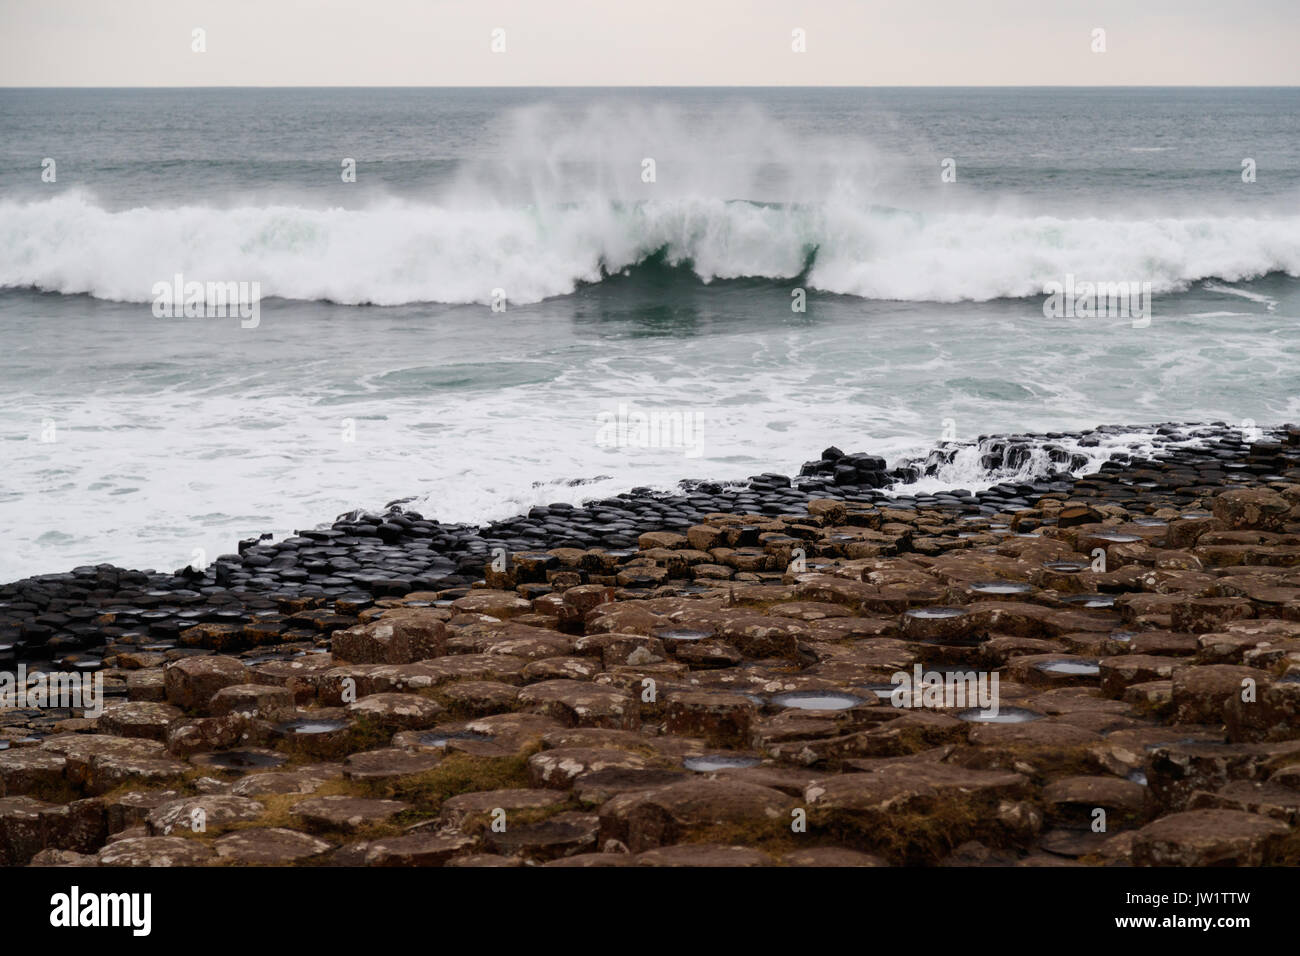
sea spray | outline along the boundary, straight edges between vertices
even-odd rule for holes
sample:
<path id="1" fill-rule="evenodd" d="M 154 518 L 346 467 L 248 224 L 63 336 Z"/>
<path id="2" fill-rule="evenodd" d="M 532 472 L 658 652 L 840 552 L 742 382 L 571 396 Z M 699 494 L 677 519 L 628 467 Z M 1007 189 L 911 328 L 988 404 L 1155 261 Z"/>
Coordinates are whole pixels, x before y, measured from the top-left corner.
<path id="1" fill-rule="evenodd" d="M 805 288 L 869 299 L 952 302 L 1040 296 L 1046 283 L 1063 275 L 1142 276 L 1145 294 L 1176 291 L 1201 278 L 1234 281 L 1280 272 L 1300 273 L 1300 218 L 1075 219 L 953 213 L 907 214 L 870 204 L 816 203 L 777 205 L 699 197 L 622 201 L 599 196 L 576 204 L 470 209 L 396 200 L 352 210 L 273 205 L 216 210 L 205 206 L 110 211 L 75 191 L 45 201 L 0 203 L 0 287 L 22 287 L 122 301 L 149 302 L 160 276 L 234 277 L 259 284 L 262 297 L 383 305 L 423 302 L 490 304 L 494 288 L 516 305 L 557 297 L 654 259 L 689 269 L 703 282 L 750 277 L 785 282 L 801 276 Z M 1234 249 L 1230 260 L 1214 254 L 1225 246 Z"/>

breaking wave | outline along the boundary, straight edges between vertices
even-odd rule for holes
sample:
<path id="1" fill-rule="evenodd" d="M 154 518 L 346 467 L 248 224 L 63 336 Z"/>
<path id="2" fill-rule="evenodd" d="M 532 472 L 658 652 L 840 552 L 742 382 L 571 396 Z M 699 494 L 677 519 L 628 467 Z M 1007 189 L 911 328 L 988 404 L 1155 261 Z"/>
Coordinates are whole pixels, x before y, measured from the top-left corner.
<path id="1" fill-rule="evenodd" d="M 493 126 L 494 139 L 426 194 L 349 193 L 366 199 L 356 207 L 320 208 L 284 181 L 268 194 L 217 197 L 195 182 L 196 203 L 117 208 L 76 187 L 51 198 L 0 201 L 0 285 L 123 301 L 151 301 L 153 285 L 180 273 L 199 282 L 258 281 L 263 296 L 343 304 L 490 303 L 499 289 L 510 303 L 525 304 L 561 295 L 648 262 L 688 268 L 703 282 L 751 277 L 868 299 L 955 302 L 1042 295 L 1044 283 L 1072 273 L 1082 281 L 1150 281 L 1154 292 L 1172 292 L 1200 280 L 1240 281 L 1275 273 L 1300 274 L 1300 217 L 1139 213 L 1093 216 L 1054 207 L 1026 208 L 1018 198 L 918 190 L 905 176 L 929 160 L 881 156 L 873 142 L 852 134 L 816 137 L 751 107 L 720 118 L 677 109 L 597 105 L 572 115 L 545 105 L 514 110 Z"/>
<path id="2" fill-rule="evenodd" d="M 121 301 L 151 301 L 153 284 L 178 274 L 201 281 L 259 281 L 263 296 L 344 304 L 490 303 L 497 288 L 514 304 L 560 296 L 653 259 L 688 268 L 703 282 L 748 277 L 800 282 L 810 289 L 871 299 L 953 302 L 1041 296 L 1044 283 L 1071 274 L 1094 281 L 1150 281 L 1154 292 L 1178 291 L 1203 278 L 1235 282 L 1278 272 L 1300 276 L 1300 218 L 1075 219 L 957 213 L 917 213 L 877 206 L 776 204 L 694 197 L 632 201 L 602 199 L 544 207 L 453 207 L 393 200 L 366 209 L 316 209 L 293 206 L 140 208 L 110 212 L 80 193 L 42 201 L 0 204 L 0 285 Z"/>

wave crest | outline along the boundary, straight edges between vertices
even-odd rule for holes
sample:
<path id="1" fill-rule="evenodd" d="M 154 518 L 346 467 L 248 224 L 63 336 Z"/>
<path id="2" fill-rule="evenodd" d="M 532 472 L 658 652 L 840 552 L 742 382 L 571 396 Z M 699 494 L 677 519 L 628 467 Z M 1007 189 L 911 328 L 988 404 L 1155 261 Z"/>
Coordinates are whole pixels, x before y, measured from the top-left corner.
<path id="1" fill-rule="evenodd" d="M 1300 218 L 1177 218 L 1111 219 L 944 212 L 922 213 L 832 199 L 806 204 L 761 203 L 694 196 L 633 200 L 606 198 L 541 206 L 449 205 L 392 200 L 362 209 L 277 206 L 142 208 L 111 212 L 75 191 L 42 202 L 0 202 L 0 285 L 123 301 L 150 302 L 154 283 L 182 272 L 187 279 L 259 281 L 263 296 L 385 306 L 416 302 L 488 303 L 499 288 L 511 303 L 525 304 L 561 295 L 654 258 L 690 268 L 702 281 L 754 277 L 785 281 L 797 278 L 810 289 L 871 299 L 953 302 L 1042 295 L 1044 283 L 1071 274 L 1089 281 L 1150 281 L 1154 292 L 1173 292 L 1201 279 L 1239 281 L 1277 272 L 1300 276 Z"/>

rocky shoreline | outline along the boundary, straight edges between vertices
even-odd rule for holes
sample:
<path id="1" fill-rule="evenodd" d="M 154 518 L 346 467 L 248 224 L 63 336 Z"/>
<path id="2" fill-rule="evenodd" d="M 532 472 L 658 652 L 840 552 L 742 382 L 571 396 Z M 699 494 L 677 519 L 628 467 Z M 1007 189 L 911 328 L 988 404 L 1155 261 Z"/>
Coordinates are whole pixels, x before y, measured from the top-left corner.
<path id="1" fill-rule="evenodd" d="M 281 541 L 250 540 L 206 569 L 161 573 L 97 566 L 0 585 L 0 669 L 103 678 L 103 714 L 45 707 L 0 709 L 0 863 L 74 866 L 252 864 L 389 865 L 1202 865 L 1300 863 L 1300 428 L 1285 426 L 1252 434 L 1221 423 L 1150 427 L 1146 455 L 1118 449 L 1092 474 L 1072 476 L 1123 427 L 1076 435 L 992 436 L 888 469 L 882 459 L 828 449 L 797 476 L 763 474 L 741 483 L 684 482 L 674 495 L 640 490 L 580 506 L 555 504 L 485 527 L 442 524 L 393 504 L 385 514 L 352 514 Z M 939 473 L 961 453 L 1003 480 L 985 490 L 918 493 L 909 484 Z M 952 698 L 967 676 L 996 688 L 997 710 Z M 898 675 L 915 675 L 915 693 L 900 693 Z"/>

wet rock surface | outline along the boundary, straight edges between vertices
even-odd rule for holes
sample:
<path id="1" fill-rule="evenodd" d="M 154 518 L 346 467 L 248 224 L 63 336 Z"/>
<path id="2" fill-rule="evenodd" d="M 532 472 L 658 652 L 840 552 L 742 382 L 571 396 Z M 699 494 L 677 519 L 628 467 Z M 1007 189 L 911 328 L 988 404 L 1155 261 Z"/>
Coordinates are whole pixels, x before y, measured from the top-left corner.
<path id="1" fill-rule="evenodd" d="M 1164 427 L 1153 433 L 1150 457 L 1117 456 L 1089 476 L 1052 435 L 982 439 L 980 454 L 1008 477 L 984 492 L 908 494 L 908 479 L 935 473 L 960 450 L 951 446 L 890 471 L 880 459 L 830 449 L 796 476 L 762 475 L 741 484 L 686 483 L 675 496 L 640 491 L 578 507 L 556 504 L 483 528 L 442 524 L 396 507 L 383 515 L 356 514 L 282 541 L 252 540 L 208 569 L 171 575 L 99 566 L 0 586 L 0 668 L 102 677 L 104 710 L 11 705 L 0 709 L 0 864 L 76 866 L 271 865 L 508 866 L 1250 865 L 1300 862 L 1300 430 L 1287 427 L 1248 441 L 1230 427 Z M 1051 464 L 1041 477 L 1022 477 L 1035 455 Z"/>

